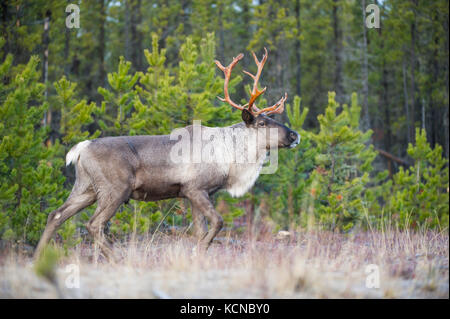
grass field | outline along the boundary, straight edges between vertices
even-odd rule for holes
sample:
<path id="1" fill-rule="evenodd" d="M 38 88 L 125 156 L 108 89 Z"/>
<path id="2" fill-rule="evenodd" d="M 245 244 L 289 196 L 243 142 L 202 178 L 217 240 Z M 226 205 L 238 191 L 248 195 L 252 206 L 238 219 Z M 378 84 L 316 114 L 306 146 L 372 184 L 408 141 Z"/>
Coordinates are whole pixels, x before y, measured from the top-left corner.
<path id="1" fill-rule="evenodd" d="M 0 263 L 0 298 L 257 298 L 449 298 L 449 239 L 447 230 L 441 233 L 430 231 L 415 233 L 394 231 L 384 232 L 368 232 L 346 235 L 322 232 L 297 233 L 266 237 L 257 240 L 222 237 L 213 244 L 205 255 L 196 255 L 192 250 L 195 245 L 193 238 L 177 235 L 163 235 L 115 244 L 115 253 L 119 261 L 113 264 L 102 258 L 94 247 L 87 243 L 83 243 L 70 250 L 68 255 L 57 262 L 54 284 L 36 275 L 30 257 L 15 249 L 2 248 Z M 73 263 L 79 270 L 79 288 L 68 288 L 67 282 L 75 272 L 66 272 Z M 379 288 L 367 288 L 366 283 L 368 276 L 375 275 L 374 269 L 379 269 Z M 366 268 L 373 263 L 376 268 Z"/>

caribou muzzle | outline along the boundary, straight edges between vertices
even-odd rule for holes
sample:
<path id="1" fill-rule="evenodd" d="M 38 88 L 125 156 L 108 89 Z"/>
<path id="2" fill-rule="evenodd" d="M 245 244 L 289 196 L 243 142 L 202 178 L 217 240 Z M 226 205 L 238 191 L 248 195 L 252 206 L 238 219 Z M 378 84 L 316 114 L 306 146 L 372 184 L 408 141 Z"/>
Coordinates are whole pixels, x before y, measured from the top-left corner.
<path id="1" fill-rule="evenodd" d="M 300 142 L 300 134 L 295 131 L 291 130 L 290 131 L 288 135 L 288 139 L 290 143 L 288 147 L 291 148 L 295 148 Z"/>

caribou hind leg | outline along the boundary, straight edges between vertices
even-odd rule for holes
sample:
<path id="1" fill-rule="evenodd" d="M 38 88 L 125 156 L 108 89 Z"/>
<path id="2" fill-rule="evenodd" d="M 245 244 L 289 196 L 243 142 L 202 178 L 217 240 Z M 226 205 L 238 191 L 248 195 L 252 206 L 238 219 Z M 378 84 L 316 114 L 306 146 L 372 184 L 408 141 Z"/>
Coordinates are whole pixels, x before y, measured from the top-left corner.
<path id="1" fill-rule="evenodd" d="M 42 251 L 48 243 L 59 226 L 69 218 L 73 216 L 83 209 L 89 206 L 95 202 L 97 198 L 96 192 L 94 190 L 86 171 L 80 166 L 76 164 L 76 180 L 71 193 L 63 205 L 49 214 L 47 219 L 47 223 L 34 254 L 34 259 L 37 259 Z"/>
<path id="2" fill-rule="evenodd" d="M 42 251 L 48 243 L 59 226 L 65 221 L 76 214 L 84 208 L 94 203 L 96 199 L 96 194 L 92 189 L 88 189 L 81 194 L 80 191 L 75 185 L 74 189 L 69 197 L 63 205 L 49 214 L 46 226 L 34 254 L 34 259 L 37 259 Z"/>
<path id="3" fill-rule="evenodd" d="M 131 192 L 128 190 L 117 193 L 116 189 L 108 191 L 108 196 L 104 196 L 98 200 L 98 205 L 96 210 L 94 214 L 88 222 L 86 226 L 89 232 L 94 239 L 95 243 L 100 247 L 101 251 L 106 258 L 110 261 L 114 261 L 115 260 L 112 248 L 109 242 L 105 237 L 104 230 L 106 224 L 114 215 L 121 204 L 128 200 L 129 196 Z"/>

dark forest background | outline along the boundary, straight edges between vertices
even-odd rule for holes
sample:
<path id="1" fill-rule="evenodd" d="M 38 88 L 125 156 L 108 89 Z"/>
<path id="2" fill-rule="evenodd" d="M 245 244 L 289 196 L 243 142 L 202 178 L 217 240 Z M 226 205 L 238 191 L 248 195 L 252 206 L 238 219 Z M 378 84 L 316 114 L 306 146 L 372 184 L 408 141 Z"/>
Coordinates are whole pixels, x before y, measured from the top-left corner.
<path id="1" fill-rule="evenodd" d="M 52 83 L 64 75 L 70 80 L 78 83 L 78 96 L 101 103 L 102 97 L 96 88 L 108 86 L 107 73 L 115 70 L 121 56 L 132 63 L 132 71 L 143 71 L 147 68 L 143 50 L 151 47 L 151 33 L 159 34 L 159 47 L 167 49 L 166 67 L 170 68 L 178 64 L 180 47 L 188 35 L 197 43 L 210 32 L 215 34 L 216 58 L 222 61 L 229 61 L 240 52 L 247 53 L 244 62 L 245 66 L 253 62 L 249 50 L 260 52 L 266 46 L 270 52 L 270 59 L 264 71 L 263 84 L 271 88 L 267 93 L 271 101 L 285 92 L 301 97 L 310 110 L 305 128 L 317 128 L 316 116 L 324 111 L 327 100 L 326 92 L 335 90 L 338 103 L 349 103 L 352 92 L 358 92 L 361 97 L 364 129 L 372 128 L 374 132 L 373 141 L 376 146 L 403 159 L 407 157 L 405 144 L 414 140 L 415 126 L 425 127 L 431 144 L 440 143 L 448 155 L 448 1 L 345 1 L 341 0 L 295 1 L 144 1 L 140 0 L 118 1 L 1 1 L 1 33 L 5 40 L 2 52 L 14 54 L 14 64 L 26 63 L 31 55 L 38 55 L 44 61 L 44 52 L 48 50 L 48 72 L 41 72 L 42 79 Z M 367 29 L 363 23 L 369 14 L 362 9 L 370 3 L 376 3 L 380 9 L 380 28 Z M 65 28 L 66 7 L 70 2 L 80 6 L 80 29 Z M 50 112 L 47 119 L 52 125 L 58 122 Z M 242 89 L 236 93 L 238 97 L 246 98 Z M 44 26 L 46 18 L 50 22 L 47 32 Z M 49 95 L 55 94 L 54 88 L 48 87 Z"/>
<path id="2" fill-rule="evenodd" d="M 1 55 L 1 141 L 0 236 L 35 241 L 45 222 L 46 214 L 66 197 L 74 177 L 72 168 L 63 168 L 64 154 L 79 140 L 101 136 L 128 134 L 162 134 L 200 118 L 208 125 L 224 126 L 239 120 L 239 115 L 216 99 L 223 91 L 222 75 L 212 62 L 215 58 L 227 65 L 240 51 L 246 54 L 236 70 L 232 84 L 234 100 L 246 101 L 249 81 L 240 71 L 255 69 L 250 50 L 261 56 L 265 46 L 269 54 L 260 85 L 269 87 L 263 98 L 271 104 L 288 91 L 288 111 L 278 118 L 299 130 L 305 138 L 296 154 L 281 153 L 279 172 L 274 176 L 263 176 L 253 191 L 240 201 L 221 194 L 217 199 L 230 224 L 238 219 L 250 222 L 267 218 L 278 228 L 288 228 L 311 223 L 307 213 L 311 211 L 322 225 L 347 230 L 361 224 L 361 220 L 378 223 L 383 210 L 410 226 L 414 222 L 432 225 L 448 224 L 449 74 L 448 1 L 391 0 L 381 1 L 324 0 L 256 1 L 165 0 L 155 1 L 133 0 L 64 1 L 60 0 L 0 1 Z M 145 231 L 169 212 L 167 221 L 184 225 L 189 221 L 189 207 L 182 201 L 159 204 L 132 203 L 117 214 L 112 230 L 121 233 L 140 226 Z M 80 8 L 80 28 L 66 28 L 67 6 L 73 2 Z M 367 28 L 365 7 L 376 3 L 380 14 L 380 28 Z M 342 172 L 327 177 L 330 166 L 342 165 Z M 64 231 L 66 240 L 75 233 L 76 226 L 67 226 Z M 336 162 L 328 163 L 327 158 L 337 158 Z"/>

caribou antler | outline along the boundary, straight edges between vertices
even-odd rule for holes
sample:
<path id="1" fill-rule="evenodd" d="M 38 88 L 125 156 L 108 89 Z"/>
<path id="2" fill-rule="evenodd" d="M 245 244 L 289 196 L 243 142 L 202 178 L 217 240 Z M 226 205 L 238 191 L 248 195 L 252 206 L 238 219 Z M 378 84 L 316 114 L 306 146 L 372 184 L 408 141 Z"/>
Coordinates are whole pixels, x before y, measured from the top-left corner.
<path id="1" fill-rule="evenodd" d="M 258 85 L 259 79 L 261 75 L 261 72 L 268 57 L 268 52 L 266 48 L 263 48 L 265 52 L 260 62 L 256 55 L 252 50 L 252 52 L 255 62 L 257 66 L 257 73 L 254 75 L 246 71 L 243 72 L 253 78 L 254 82 L 253 88 L 250 93 L 251 95 L 249 103 L 249 110 L 256 116 L 263 113 L 267 115 L 275 113 L 281 114 L 284 110 L 284 103 L 287 98 L 287 93 L 274 105 L 260 110 L 254 103 L 258 97 L 266 91 L 266 86 L 263 90 L 258 90 Z M 252 110 L 255 109 L 255 111 Z"/>
<path id="2" fill-rule="evenodd" d="M 268 57 L 268 53 L 266 48 L 264 48 L 265 52 L 260 62 L 255 54 L 256 53 L 252 52 L 255 62 L 257 66 L 257 71 L 255 75 L 248 72 L 243 70 L 243 72 L 253 78 L 254 82 L 252 90 L 250 92 L 250 99 L 248 103 L 244 105 L 240 105 L 232 101 L 229 95 L 228 90 L 228 86 L 232 68 L 244 57 L 242 53 L 235 57 L 231 63 L 225 68 L 219 61 L 215 60 L 216 65 L 223 71 L 225 76 L 224 89 L 225 98 L 218 97 L 221 101 L 229 103 L 233 107 L 242 110 L 248 106 L 248 110 L 254 115 L 256 116 L 263 113 L 267 115 L 275 113 L 281 114 L 284 110 L 284 103 L 287 98 L 287 93 L 276 103 L 272 106 L 260 109 L 254 104 L 258 97 L 264 93 L 267 88 L 265 87 L 261 90 L 258 89 L 258 84 L 261 73 L 265 63 Z"/>
<path id="3" fill-rule="evenodd" d="M 255 62 L 257 66 L 257 73 L 254 75 L 244 70 L 243 72 L 253 78 L 254 82 L 253 88 L 250 92 L 251 97 L 250 98 L 249 105 L 249 110 L 253 110 L 251 109 L 254 108 L 257 110 L 255 111 L 261 111 L 254 104 L 254 103 L 259 96 L 265 92 L 267 88 L 265 86 L 263 90 L 258 90 L 258 83 L 261 73 L 261 72 L 268 57 L 268 53 L 266 48 L 264 48 L 265 52 L 260 62 L 255 54 L 252 50 L 252 54 L 254 58 Z"/>
<path id="4" fill-rule="evenodd" d="M 217 60 L 215 60 L 216 65 L 223 71 L 225 76 L 224 87 L 224 92 L 225 98 L 218 97 L 221 101 L 229 103 L 231 106 L 236 108 L 240 110 L 242 110 L 249 104 L 246 104 L 242 106 L 232 101 L 229 95 L 228 90 L 228 86 L 232 68 L 245 56 L 241 53 L 236 57 L 232 59 L 234 60 L 226 67 L 225 67 Z"/>

